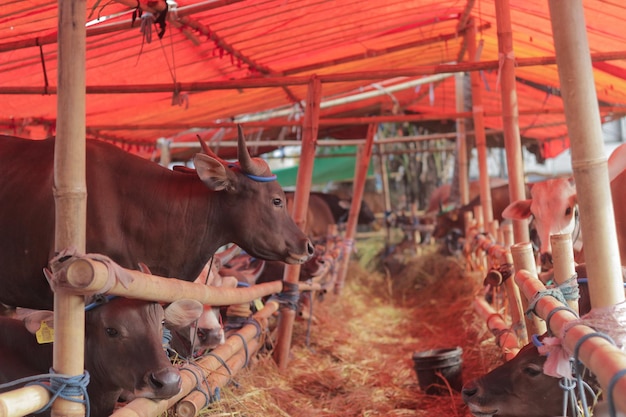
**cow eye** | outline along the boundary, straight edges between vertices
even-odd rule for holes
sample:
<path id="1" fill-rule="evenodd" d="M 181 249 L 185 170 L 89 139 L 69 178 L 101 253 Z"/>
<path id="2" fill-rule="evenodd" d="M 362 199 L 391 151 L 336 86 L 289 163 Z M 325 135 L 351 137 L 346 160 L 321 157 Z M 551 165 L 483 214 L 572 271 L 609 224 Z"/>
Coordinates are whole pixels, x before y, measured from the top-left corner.
<path id="1" fill-rule="evenodd" d="M 105 330 L 108 336 L 111 337 L 117 337 L 119 333 L 116 328 L 106 328 Z"/>
<path id="2" fill-rule="evenodd" d="M 565 212 L 566 216 L 570 215 L 572 212 L 572 208 L 570 207 L 568 207 Z"/>
<path id="3" fill-rule="evenodd" d="M 273 201 L 272 200 L 274 206 L 278 207 L 282 207 L 283 203 L 281 198 L 274 198 Z"/>
<path id="4" fill-rule="evenodd" d="M 541 368 L 537 367 L 538 366 L 529 365 L 524 368 L 524 373 L 532 377 L 535 377 L 541 374 L 542 372 Z"/>

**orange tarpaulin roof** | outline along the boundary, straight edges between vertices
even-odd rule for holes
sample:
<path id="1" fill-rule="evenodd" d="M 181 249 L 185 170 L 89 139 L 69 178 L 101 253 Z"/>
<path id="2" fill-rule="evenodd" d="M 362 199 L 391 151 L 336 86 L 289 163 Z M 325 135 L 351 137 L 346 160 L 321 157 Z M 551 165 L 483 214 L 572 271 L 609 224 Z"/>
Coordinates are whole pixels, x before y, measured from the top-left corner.
<path id="1" fill-rule="evenodd" d="M 142 34 L 142 22 L 157 16 L 145 12 L 133 22 L 136 1 L 107 2 L 87 0 L 87 136 L 112 140 L 132 151 L 150 155 L 158 138 L 189 141 L 189 129 L 200 127 L 205 138 L 226 139 L 235 136 L 236 129 L 216 127 L 215 121 L 300 120 L 307 91 L 306 77 L 369 72 L 370 76 L 323 83 L 322 118 L 414 113 L 435 115 L 456 113 L 454 78 L 411 83 L 426 76 L 402 76 L 402 71 L 427 66 L 469 61 L 462 41 L 468 15 L 476 21 L 481 62 L 499 60 L 494 0 L 390 0 L 386 2 L 346 0 L 252 0 L 210 1 L 181 0 L 169 3 L 163 38 L 158 38 L 159 24 L 146 24 L 153 31 Z M 0 128 L 4 133 L 36 138 L 54 134 L 56 115 L 55 88 L 57 81 L 57 1 L 44 0 L 16 0 L 2 4 L 0 14 L 0 94 L 4 103 L 0 108 Z M 570 145 L 562 109 L 556 65 L 517 67 L 520 132 L 526 144 L 539 148 L 541 157 L 554 157 Z M 515 59 L 555 56 L 548 7 L 545 0 L 510 1 Z M 591 53 L 620 52 L 626 42 L 626 6 L 619 1 L 584 0 L 587 28 Z M 626 113 L 626 59 L 594 62 L 594 76 L 602 116 L 606 121 Z M 483 71 L 485 126 L 490 129 L 502 128 L 497 69 Z M 364 125 L 320 126 L 320 136 L 363 138 Z M 297 85 L 225 88 L 219 85 L 238 80 L 262 80 L 305 79 Z M 279 127 L 250 128 L 245 131 L 257 140 L 277 139 Z M 297 129 L 290 127 L 282 131 L 284 139 L 297 138 Z M 217 88 L 201 91 L 193 88 L 203 84 Z M 379 92 L 376 96 L 364 96 L 364 92 Z"/>

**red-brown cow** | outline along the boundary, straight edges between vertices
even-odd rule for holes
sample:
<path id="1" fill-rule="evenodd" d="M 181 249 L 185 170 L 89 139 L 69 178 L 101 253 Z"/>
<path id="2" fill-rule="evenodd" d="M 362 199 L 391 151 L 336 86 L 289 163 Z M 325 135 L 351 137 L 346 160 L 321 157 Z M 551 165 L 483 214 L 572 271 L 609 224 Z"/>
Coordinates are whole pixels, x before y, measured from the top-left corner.
<path id="1" fill-rule="evenodd" d="M 105 417 L 111 414 L 122 391 L 132 393 L 132 397 L 139 397 L 159 399 L 171 397 L 179 392 L 181 385 L 181 377 L 178 369 L 172 366 L 162 347 L 162 323 L 164 316 L 163 308 L 157 303 L 121 298 L 116 298 L 85 313 L 85 369 L 90 373 L 90 381 L 87 388 L 92 417 Z M 4 317 L 0 318 L 0 384 L 33 375 L 48 374 L 53 362 L 53 343 L 39 344 L 22 320 Z M 34 330 L 39 329 L 42 320 L 40 316 L 35 322 L 28 323 L 29 327 L 36 324 Z"/>
<path id="2" fill-rule="evenodd" d="M 86 144 L 87 219 L 86 252 L 105 254 L 125 268 L 133 269 L 142 261 L 155 275 L 193 281 L 216 250 L 227 243 L 234 242 L 252 255 L 264 259 L 298 263 L 305 262 L 313 253 L 314 249 L 308 238 L 295 224 L 287 211 L 284 193 L 263 160 L 250 157 L 240 130 L 238 162 L 227 164 L 213 155 L 197 154 L 194 159 L 196 173 L 172 171 L 101 141 L 88 140 Z M 53 153 L 54 139 L 35 141 L 3 136 L 0 140 L 0 207 L 0 262 L 3 266 L 0 276 L 0 302 L 10 305 L 43 309 L 52 309 L 53 294 L 41 272 L 53 255 L 54 241 Z M 24 161 L 35 161 L 31 167 Z"/>

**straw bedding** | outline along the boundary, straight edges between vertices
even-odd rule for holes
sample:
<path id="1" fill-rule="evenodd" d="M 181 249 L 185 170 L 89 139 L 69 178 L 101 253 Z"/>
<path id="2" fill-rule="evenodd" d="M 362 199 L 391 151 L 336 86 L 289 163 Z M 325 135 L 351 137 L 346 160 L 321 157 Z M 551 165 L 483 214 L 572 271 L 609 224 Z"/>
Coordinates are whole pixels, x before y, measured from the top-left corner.
<path id="1" fill-rule="evenodd" d="M 420 390 L 411 354 L 416 351 L 459 346 L 463 348 L 463 380 L 467 381 L 491 369 L 501 362 L 500 354 L 483 322 L 473 311 L 472 301 L 480 289 L 480 277 L 465 275 L 461 261 L 439 255 L 434 246 L 426 248 L 420 256 L 405 256 L 395 274 L 391 274 L 381 259 L 381 242 L 374 239 L 357 243 L 358 259 L 351 261 L 345 287 L 340 295 L 326 294 L 324 301 L 314 301 L 314 319 L 308 333 L 306 320 L 296 320 L 288 369 L 283 372 L 279 371 L 269 351 L 261 353 L 249 367 L 241 371 L 228 386 L 221 389 L 221 399 L 201 412 L 203 416 L 325 417 L 330 416 L 470 416 L 458 392 L 450 391 L 448 395 L 426 395 Z"/>

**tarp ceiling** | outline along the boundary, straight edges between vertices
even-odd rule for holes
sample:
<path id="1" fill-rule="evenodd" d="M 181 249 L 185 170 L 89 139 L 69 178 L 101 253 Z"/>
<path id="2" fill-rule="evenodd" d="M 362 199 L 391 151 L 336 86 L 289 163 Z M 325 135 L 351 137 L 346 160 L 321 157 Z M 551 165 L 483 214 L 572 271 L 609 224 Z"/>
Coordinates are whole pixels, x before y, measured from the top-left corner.
<path id="1" fill-rule="evenodd" d="M 367 77 L 346 77 L 340 82 L 323 82 L 322 118 L 420 113 L 443 119 L 429 124 L 430 131 L 455 127 L 444 115 L 456 112 L 454 79 L 450 77 L 437 81 L 414 72 L 415 68 L 469 61 L 462 42 L 469 16 L 477 23 L 480 61 L 498 61 L 497 27 L 494 0 L 392 0 L 382 1 L 332 0 L 181 0 L 170 2 L 163 39 L 157 37 L 158 25 L 146 25 L 153 28 L 151 35 L 141 33 L 141 21 L 152 16 L 146 12 L 131 24 L 137 0 L 87 0 L 87 135 L 113 141 L 128 150 L 150 156 L 159 137 L 184 142 L 194 141 L 197 128 L 206 140 L 228 140 L 236 136 L 236 128 L 216 122 L 243 122 L 249 138 L 266 140 L 299 138 L 293 122 L 301 119 L 308 77 L 314 75 L 367 73 Z M 4 105 L 0 106 L 0 132 L 38 139 L 55 133 L 57 66 L 57 0 L 13 0 L 0 6 L 0 93 Z M 521 133 L 526 144 L 539 150 L 542 157 L 553 157 L 569 146 L 559 89 L 556 65 L 519 66 L 516 71 Z M 555 56 L 547 0 L 511 0 L 514 46 L 516 60 Z M 614 53 L 614 57 L 624 58 L 626 4 L 620 0 L 584 0 L 591 54 Z M 626 59 L 594 61 L 595 84 L 604 122 L 626 114 Z M 501 125 L 497 69 L 482 72 L 485 127 L 497 130 Z M 364 138 L 366 126 L 362 124 L 320 125 L 320 137 Z M 163 8 L 163 0 L 140 1 L 143 8 Z M 235 81 L 276 84 L 255 89 L 248 84 L 232 88 Z M 276 120 L 276 125 L 260 127 L 253 121 Z M 364 98 L 356 94 L 379 91 L 379 96 Z M 279 122 L 289 120 L 293 124 L 281 129 Z M 258 147 L 257 152 L 268 151 L 272 146 Z M 352 96 L 342 105 L 335 100 Z M 223 156 L 228 157 L 229 149 L 220 148 Z M 291 85 L 279 85 L 288 77 Z"/>

